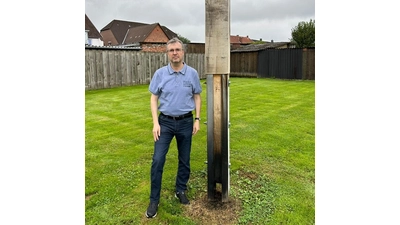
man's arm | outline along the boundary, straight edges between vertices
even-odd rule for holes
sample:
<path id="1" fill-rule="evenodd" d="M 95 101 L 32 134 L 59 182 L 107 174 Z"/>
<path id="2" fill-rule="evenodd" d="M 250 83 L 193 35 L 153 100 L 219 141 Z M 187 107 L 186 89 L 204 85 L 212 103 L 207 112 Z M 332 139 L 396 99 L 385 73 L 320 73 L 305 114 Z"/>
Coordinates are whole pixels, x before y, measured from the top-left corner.
<path id="1" fill-rule="evenodd" d="M 200 94 L 194 94 L 195 108 L 195 117 L 200 118 L 201 110 L 201 98 Z M 200 121 L 195 119 L 193 127 L 193 131 L 192 134 L 195 135 L 200 129 Z"/>
<path id="2" fill-rule="evenodd" d="M 153 131 L 152 129 L 154 141 L 156 141 L 159 139 L 160 133 L 161 131 L 160 126 L 158 122 L 158 96 L 153 94 L 151 94 L 150 103 L 152 117 L 153 123 Z"/>

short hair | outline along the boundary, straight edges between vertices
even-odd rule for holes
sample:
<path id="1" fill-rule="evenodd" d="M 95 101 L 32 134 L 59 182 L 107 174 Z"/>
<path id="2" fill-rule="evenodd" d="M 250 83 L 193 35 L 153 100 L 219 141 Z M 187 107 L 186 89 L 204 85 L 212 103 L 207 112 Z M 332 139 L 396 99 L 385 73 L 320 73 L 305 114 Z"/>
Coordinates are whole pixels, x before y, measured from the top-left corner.
<path id="1" fill-rule="evenodd" d="M 166 46 L 167 44 L 167 46 L 174 43 L 180 43 L 182 47 L 182 50 L 184 50 L 184 44 L 183 43 L 179 38 L 175 37 L 171 39 L 167 42 Z"/>

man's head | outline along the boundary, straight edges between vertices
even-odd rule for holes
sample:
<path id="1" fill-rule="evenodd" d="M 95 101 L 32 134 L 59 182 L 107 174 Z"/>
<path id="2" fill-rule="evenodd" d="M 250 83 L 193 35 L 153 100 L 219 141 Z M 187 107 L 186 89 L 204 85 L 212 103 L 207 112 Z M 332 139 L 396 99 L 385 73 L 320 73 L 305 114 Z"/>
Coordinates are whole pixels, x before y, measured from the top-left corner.
<path id="1" fill-rule="evenodd" d="M 171 63 L 179 63 L 183 62 L 184 54 L 183 46 L 183 42 L 177 38 L 173 38 L 167 42 L 167 51 L 168 57 Z"/>

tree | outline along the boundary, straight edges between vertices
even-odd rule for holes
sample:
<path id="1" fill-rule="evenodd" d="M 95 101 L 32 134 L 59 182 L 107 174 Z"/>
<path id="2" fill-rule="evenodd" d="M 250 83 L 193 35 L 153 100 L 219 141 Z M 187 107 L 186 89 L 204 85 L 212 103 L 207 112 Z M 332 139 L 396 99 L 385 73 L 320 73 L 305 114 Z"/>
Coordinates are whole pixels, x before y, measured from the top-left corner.
<path id="1" fill-rule="evenodd" d="M 310 19 L 310 21 L 309 22 L 305 22 L 303 21 L 298 23 L 297 27 L 292 28 L 291 33 L 292 37 L 291 41 L 294 42 L 297 48 L 315 47 L 315 20 Z"/>
<path id="2" fill-rule="evenodd" d="M 185 44 L 187 44 L 191 42 L 189 39 L 184 37 L 179 34 L 177 34 L 179 39 Z"/>

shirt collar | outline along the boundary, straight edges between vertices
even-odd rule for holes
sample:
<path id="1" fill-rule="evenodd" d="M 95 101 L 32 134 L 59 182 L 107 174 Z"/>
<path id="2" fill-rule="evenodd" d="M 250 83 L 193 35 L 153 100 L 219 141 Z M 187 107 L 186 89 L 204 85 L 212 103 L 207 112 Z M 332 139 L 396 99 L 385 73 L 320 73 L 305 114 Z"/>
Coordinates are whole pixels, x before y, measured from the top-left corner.
<path id="1" fill-rule="evenodd" d="M 182 68 L 179 72 L 180 73 L 184 75 L 185 75 L 187 67 L 186 63 L 184 62 L 183 61 L 184 66 Z M 172 69 L 171 64 L 172 63 L 169 63 L 167 69 L 168 67 L 169 74 L 172 75 L 175 71 Z"/>

